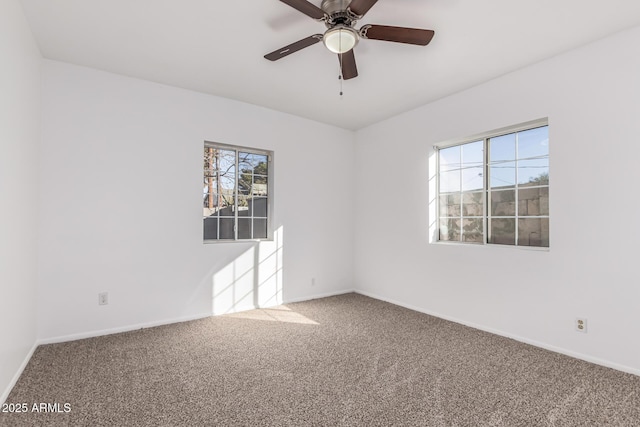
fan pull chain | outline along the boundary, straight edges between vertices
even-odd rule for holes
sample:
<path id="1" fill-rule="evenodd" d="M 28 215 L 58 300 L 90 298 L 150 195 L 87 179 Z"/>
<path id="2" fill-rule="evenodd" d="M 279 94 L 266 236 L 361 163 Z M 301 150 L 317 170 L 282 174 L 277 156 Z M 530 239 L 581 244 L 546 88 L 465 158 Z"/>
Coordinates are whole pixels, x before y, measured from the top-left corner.
<path id="1" fill-rule="evenodd" d="M 339 72 L 339 76 L 338 76 L 340 83 L 340 92 L 339 92 L 341 102 L 343 99 L 343 62 L 342 41 L 342 37 L 340 37 L 339 40 L 339 52 L 340 50 L 339 57 L 339 63 L 340 67 Z M 341 34 L 341 29 L 340 32 Z"/>
<path id="2" fill-rule="evenodd" d="M 340 91 L 339 93 L 341 102 L 343 99 L 343 80 L 344 82 L 342 70 L 343 70 L 343 55 L 341 52 L 339 55 L 339 72 L 338 77 L 340 84 Z"/>

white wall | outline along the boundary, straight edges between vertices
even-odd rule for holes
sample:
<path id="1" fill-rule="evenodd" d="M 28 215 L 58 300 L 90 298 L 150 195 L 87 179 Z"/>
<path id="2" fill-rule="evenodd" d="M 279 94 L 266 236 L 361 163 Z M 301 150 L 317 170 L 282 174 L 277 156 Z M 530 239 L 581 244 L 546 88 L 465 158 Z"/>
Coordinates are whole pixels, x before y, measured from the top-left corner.
<path id="1" fill-rule="evenodd" d="M 4 401 L 36 342 L 36 304 L 37 212 L 37 172 L 40 107 L 40 71 L 41 57 L 25 19 L 19 2 L 15 0 L 0 0 L 0 7 L 0 403 Z"/>
<path id="2" fill-rule="evenodd" d="M 640 292 L 634 266 L 634 244 L 640 235 L 632 216 L 639 204 L 634 195 L 639 177 L 637 136 L 640 132 L 640 58 L 631 54 L 640 41 L 640 27 L 611 37 L 367 128 L 357 133 L 355 151 L 353 133 L 263 108 L 52 61 L 44 61 L 42 156 L 38 167 L 40 93 L 39 80 L 40 57 L 16 0 L 0 2 L 0 154 L 0 228 L 0 293 L 0 390 L 7 390 L 34 345 L 38 317 L 38 338 L 46 342 L 190 318 L 272 302 L 273 286 L 283 286 L 276 298 L 290 301 L 349 291 L 355 277 L 358 291 L 636 373 L 640 372 L 640 345 L 626 326 L 640 323 Z M 429 244 L 429 161 L 434 143 L 549 116 L 551 139 L 551 251 L 544 252 L 507 248 Z M 275 227 L 278 231 L 274 243 L 203 244 L 200 211 L 202 142 L 206 140 L 275 150 Z M 589 334 L 578 334 L 572 330 L 576 315 L 589 318 Z M 110 305 L 97 306 L 97 293 L 110 293 Z M 36 294 L 36 242 L 39 238 L 39 283 Z"/>
<path id="3" fill-rule="evenodd" d="M 44 61 L 43 126 L 40 210 L 41 238 L 39 304 L 39 336 L 46 342 L 207 315 L 252 307 L 255 303 L 276 304 L 271 294 L 256 295 L 252 287 L 259 284 L 272 294 L 274 283 L 282 284 L 282 296 L 288 301 L 353 290 L 353 245 L 351 187 L 354 159 L 354 133 L 242 103 L 53 61 Z M 274 226 L 281 234 L 278 243 L 257 248 L 255 243 L 202 243 L 202 157 L 204 140 L 274 150 L 275 181 Z M 98 292 L 109 292 L 110 304 L 98 307 Z"/>
<path id="4" fill-rule="evenodd" d="M 433 103 L 359 131 L 356 144 L 357 174 L 356 239 L 356 288 L 365 293 L 570 354 L 640 374 L 640 343 L 633 325 L 640 324 L 640 282 L 638 278 L 637 246 L 640 241 L 638 183 L 640 179 L 640 56 L 636 54 L 640 39 L 640 28 L 635 28 Z M 550 127 L 550 205 L 551 249 L 547 252 L 500 247 L 429 244 L 429 210 L 434 194 L 429 192 L 429 161 L 434 143 L 471 135 L 548 116 Z M 588 317 L 588 334 L 581 334 L 573 330 L 574 317 Z M 424 84 L 438 84 L 427 79 Z"/>

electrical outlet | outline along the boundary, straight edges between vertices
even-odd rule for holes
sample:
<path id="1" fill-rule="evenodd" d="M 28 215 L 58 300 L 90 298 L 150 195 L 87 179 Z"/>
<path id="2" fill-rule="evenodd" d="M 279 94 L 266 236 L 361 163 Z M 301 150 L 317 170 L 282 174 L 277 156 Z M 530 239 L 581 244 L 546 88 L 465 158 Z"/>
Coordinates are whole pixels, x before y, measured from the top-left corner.
<path id="1" fill-rule="evenodd" d="M 98 304 L 101 305 L 107 305 L 108 303 L 108 292 L 98 293 Z"/>
<path id="2" fill-rule="evenodd" d="M 587 333 L 587 319 L 585 318 L 576 318 L 575 321 L 575 330 L 579 332 L 586 333 Z"/>

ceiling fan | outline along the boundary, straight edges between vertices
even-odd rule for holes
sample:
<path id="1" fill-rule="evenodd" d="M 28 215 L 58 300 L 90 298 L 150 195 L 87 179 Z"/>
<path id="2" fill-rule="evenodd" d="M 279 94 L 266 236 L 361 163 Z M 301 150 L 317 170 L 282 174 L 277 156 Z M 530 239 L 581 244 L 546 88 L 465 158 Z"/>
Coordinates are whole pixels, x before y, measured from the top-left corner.
<path id="1" fill-rule="evenodd" d="M 279 0 L 314 19 L 325 23 L 327 30 L 322 34 L 315 34 L 272 52 L 264 56 L 268 60 L 275 61 L 310 46 L 322 41 L 331 52 L 338 54 L 339 62 L 343 79 L 347 80 L 358 76 L 353 48 L 357 45 L 360 39 L 382 40 L 386 41 L 426 46 L 434 36 L 434 31 L 430 30 L 378 25 L 364 25 L 358 31 L 354 28 L 357 21 L 361 19 L 378 0 L 323 0 L 320 8 L 306 0 Z"/>

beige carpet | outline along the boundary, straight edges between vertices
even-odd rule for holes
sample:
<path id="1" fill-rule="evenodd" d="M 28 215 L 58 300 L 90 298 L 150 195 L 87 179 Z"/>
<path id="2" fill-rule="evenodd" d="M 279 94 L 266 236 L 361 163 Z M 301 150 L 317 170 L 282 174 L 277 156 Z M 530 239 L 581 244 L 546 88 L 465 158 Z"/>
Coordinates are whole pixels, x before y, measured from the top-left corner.
<path id="1" fill-rule="evenodd" d="M 101 426 L 530 426 L 640 426 L 640 377 L 601 367 L 355 294 L 329 298 L 102 337 L 39 347 L 6 403 L 29 405 L 28 413 L 0 414 L 0 426 Z M 33 403 L 59 403 L 59 413 L 31 412 Z M 66 402 L 72 411 L 64 413 Z"/>

